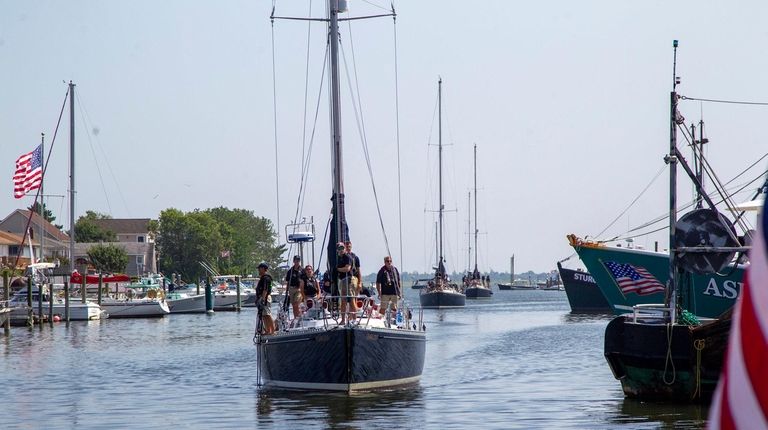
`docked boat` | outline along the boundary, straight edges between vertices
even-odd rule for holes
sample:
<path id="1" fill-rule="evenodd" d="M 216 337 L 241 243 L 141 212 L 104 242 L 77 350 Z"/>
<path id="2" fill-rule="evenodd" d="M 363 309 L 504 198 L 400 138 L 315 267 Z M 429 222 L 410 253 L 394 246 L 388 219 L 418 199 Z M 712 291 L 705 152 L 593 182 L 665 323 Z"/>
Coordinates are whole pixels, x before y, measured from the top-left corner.
<path id="1" fill-rule="evenodd" d="M 312 299 L 306 302 L 304 310 L 289 322 L 287 310 L 281 308 L 277 318 L 277 331 L 273 334 L 263 334 L 260 317 L 254 341 L 257 349 L 259 380 L 265 387 L 310 390 L 327 390 L 351 392 L 393 388 L 417 383 L 421 376 L 425 360 L 426 334 L 421 318 L 413 318 L 413 312 L 402 299 L 397 304 L 398 313 L 393 319 L 391 309 L 385 309 L 383 317 L 377 310 L 373 298 L 354 297 L 358 310 L 345 318 L 340 318 L 336 305 L 349 297 L 331 296 L 322 301 Z M 333 176 L 332 201 L 332 214 L 328 236 L 328 265 L 335 270 L 337 264 L 336 245 L 349 240 L 350 231 L 346 221 L 343 183 L 339 67 L 338 61 L 340 37 L 339 28 L 340 14 L 345 13 L 345 1 L 329 0 L 327 18 L 317 18 L 328 24 L 329 71 L 331 106 L 331 136 Z M 333 280 L 338 290 L 338 276 Z"/>
<path id="2" fill-rule="evenodd" d="M 102 299 L 101 308 L 108 312 L 110 318 L 159 318 L 171 313 L 167 303 L 163 298 L 150 297 L 130 299 L 132 298 L 114 298 L 108 297 Z"/>
<path id="3" fill-rule="evenodd" d="M 39 286 L 33 286 L 31 298 L 31 306 L 29 306 L 28 295 L 28 291 L 26 288 L 18 291 L 11 298 L 8 303 L 8 307 L 13 310 L 11 317 L 16 320 L 25 320 L 30 313 L 30 309 L 34 319 L 47 318 L 52 309 L 52 314 L 59 317 L 62 320 L 66 320 L 68 307 L 69 316 L 69 320 L 74 321 L 81 321 L 96 320 L 108 317 L 108 312 L 105 313 L 99 305 L 90 301 L 83 303 L 77 299 L 70 299 L 68 306 L 63 298 L 55 294 L 51 294 L 47 285 L 45 285 L 41 296 L 39 292 Z M 42 318 L 39 310 L 42 309 Z"/>
<path id="4" fill-rule="evenodd" d="M 561 262 L 557 262 L 558 269 L 571 309 L 571 313 L 612 313 L 613 311 L 611 307 L 599 288 L 593 277 L 588 272 L 581 270 L 576 270 L 563 267 Z"/>
<path id="5" fill-rule="evenodd" d="M 490 283 L 485 283 L 485 277 L 479 273 L 477 259 L 477 252 L 478 246 L 477 241 L 478 237 L 477 218 L 477 146 L 475 143 L 474 148 L 474 235 L 474 269 L 465 279 L 464 292 L 467 299 L 488 299 L 492 297 L 493 293 L 490 287 Z"/>
<path id="6" fill-rule="evenodd" d="M 241 281 L 238 285 L 239 280 L 237 276 L 220 276 L 213 287 L 214 311 L 227 311 L 236 310 L 238 306 L 242 307 L 247 305 L 254 306 L 256 301 L 256 294 L 254 289 L 245 287 Z"/>
<path id="7" fill-rule="evenodd" d="M 438 246 L 437 249 L 437 261 L 433 278 L 428 282 L 425 288 L 421 289 L 419 297 L 422 308 L 432 308 L 463 307 L 466 303 L 466 296 L 457 284 L 451 281 L 447 275 L 444 263 L 443 248 L 443 214 L 444 210 L 442 186 L 442 79 L 439 79 L 438 84 L 438 179 L 439 186 L 438 199 L 438 228 L 436 236 Z"/>
<path id="8" fill-rule="evenodd" d="M 4 325 L 9 318 L 10 318 L 11 308 L 8 307 L 7 301 L 0 301 L 0 326 Z"/>
<path id="9" fill-rule="evenodd" d="M 631 398 L 677 402 L 707 402 L 715 390 L 722 368 L 731 325 L 732 306 L 713 318 L 705 318 L 696 313 L 718 309 L 700 294 L 696 286 L 697 277 L 710 277 L 710 296 L 718 286 L 718 281 L 726 282 L 739 267 L 735 266 L 736 254 L 748 251 L 750 247 L 742 246 L 732 222 L 717 211 L 715 203 L 702 191 L 701 172 L 694 173 L 677 147 L 677 129 L 681 115 L 678 109 L 679 98 L 676 89 L 678 83 L 675 78 L 671 95 L 669 152 L 666 158 L 670 163 L 669 254 L 656 260 L 647 259 L 645 253 L 625 253 L 635 259 L 622 263 L 607 259 L 602 261 L 604 268 L 612 272 L 613 282 L 627 294 L 637 294 L 646 289 L 669 289 L 662 304 L 634 304 L 632 314 L 616 317 L 607 325 L 605 333 L 604 354 L 615 378 L 619 380 L 625 395 Z M 707 207 L 698 208 L 677 219 L 677 164 L 684 168 Z M 666 261 L 668 278 L 660 280 L 660 273 L 654 272 L 654 264 Z M 695 141 L 692 147 L 699 166 L 705 166 L 702 152 Z M 733 300 L 722 300 L 720 306 L 733 305 Z"/>
<path id="10" fill-rule="evenodd" d="M 169 313 L 206 313 L 206 307 L 205 294 L 190 294 L 180 291 L 174 291 L 167 293 L 166 297 Z"/>
<path id="11" fill-rule="evenodd" d="M 524 279 L 515 279 L 515 256 L 513 255 L 510 259 L 510 283 L 497 283 L 499 290 L 533 290 L 537 289 L 536 284 Z"/>

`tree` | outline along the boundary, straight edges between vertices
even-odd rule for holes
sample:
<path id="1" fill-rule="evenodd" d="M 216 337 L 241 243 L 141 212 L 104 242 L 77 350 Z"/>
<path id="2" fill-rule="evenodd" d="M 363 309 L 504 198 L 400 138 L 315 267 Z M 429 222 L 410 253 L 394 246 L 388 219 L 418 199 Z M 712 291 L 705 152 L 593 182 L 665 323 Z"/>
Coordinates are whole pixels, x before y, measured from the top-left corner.
<path id="1" fill-rule="evenodd" d="M 42 206 L 43 210 L 43 218 L 47 221 L 53 224 L 56 218 L 53 214 L 52 211 L 47 208 L 47 205 L 43 204 Z M 27 208 L 30 211 L 39 214 L 40 212 L 39 208 L 41 203 L 35 202 L 33 205 Z M 62 230 L 64 225 L 54 224 L 55 227 Z"/>
<path id="2" fill-rule="evenodd" d="M 276 234 L 273 230 L 271 222 L 265 218 L 255 216 L 252 211 L 220 207 L 203 211 L 197 210 L 187 213 L 171 208 L 162 212 L 157 223 L 157 244 L 160 270 L 166 273 L 179 273 L 187 280 L 195 281 L 207 274 L 199 262 L 204 262 L 211 265 L 220 273 L 247 275 L 254 273 L 259 262 L 266 261 L 274 268 L 279 262 L 285 247 L 275 245 Z"/>
<path id="3" fill-rule="evenodd" d="M 122 247 L 112 244 L 101 244 L 92 246 L 88 251 L 87 254 L 91 262 L 99 272 L 118 273 L 124 272 L 128 262 L 128 256 L 126 252 Z"/>
<path id="4" fill-rule="evenodd" d="M 112 231 L 98 226 L 94 221 L 102 219 L 111 219 L 111 216 L 97 212 L 88 210 L 85 215 L 80 217 L 75 224 L 75 241 L 80 243 L 105 242 L 113 242 L 117 240 L 116 234 Z"/>

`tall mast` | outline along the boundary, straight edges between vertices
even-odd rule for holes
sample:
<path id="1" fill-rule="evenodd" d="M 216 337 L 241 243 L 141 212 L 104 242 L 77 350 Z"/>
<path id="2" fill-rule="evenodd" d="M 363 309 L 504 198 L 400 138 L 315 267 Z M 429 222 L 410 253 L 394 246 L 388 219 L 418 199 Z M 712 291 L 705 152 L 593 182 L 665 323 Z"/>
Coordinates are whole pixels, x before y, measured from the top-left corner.
<path id="1" fill-rule="evenodd" d="M 467 208 L 468 212 L 468 216 L 467 220 L 468 226 L 467 232 L 468 248 L 467 272 L 469 273 L 471 272 L 472 250 L 470 231 L 471 231 L 471 192 L 468 192 L 468 204 Z"/>
<path id="2" fill-rule="evenodd" d="M 676 91 L 676 87 L 678 80 L 676 73 L 676 53 L 678 45 L 678 41 L 674 39 L 673 46 L 674 50 L 673 65 L 673 89 L 670 95 L 671 106 L 670 107 L 670 141 L 669 154 L 666 161 L 669 163 L 670 177 L 670 196 L 669 219 L 669 252 L 670 256 L 669 277 L 669 301 L 670 323 L 674 325 L 676 318 L 676 282 L 675 277 L 676 273 L 676 252 L 674 246 L 675 230 L 675 226 L 677 218 L 676 207 L 676 175 L 677 159 L 676 155 L 677 115 L 677 107 L 678 97 Z"/>
<path id="3" fill-rule="evenodd" d="M 69 187 L 70 199 L 70 218 L 69 241 L 69 269 L 70 273 L 74 271 L 75 265 L 74 257 L 75 227 L 75 168 L 75 129 L 74 112 L 75 90 L 75 85 L 70 81 L 69 86 L 70 100 L 69 98 L 70 108 L 70 183 Z"/>
<path id="4" fill-rule="evenodd" d="M 343 181 L 341 125 L 340 102 L 340 89 L 338 63 L 339 39 L 338 13 L 342 12 L 339 7 L 340 0 L 329 0 L 329 29 L 330 59 L 330 91 L 332 126 L 332 167 L 334 206 L 333 218 L 336 227 L 337 241 L 345 241 L 342 221 Z"/>
<path id="5" fill-rule="evenodd" d="M 442 182 L 442 100 L 442 79 L 439 78 L 438 84 L 439 124 L 438 130 L 439 130 L 438 150 L 439 158 L 439 211 L 438 209 L 439 217 L 438 239 L 439 255 L 439 262 L 438 267 L 442 267 L 443 259 L 443 211 L 444 207 L 443 205 Z"/>
<path id="6" fill-rule="evenodd" d="M 44 228 L 44 223 L 45 219 L 44 214 L 44 197 L 45 167 L 45 154 L 44 137 L 44 133 L 41 133 L 41 157 L 42 169 L 40 191 L 40 201 L 38 204 L 38 211 L 41 219 L 40 224 L 40 257 L 38 262 L 44 262 L 44 235 L 45 233 Z"/>
<path id="7" fill-rule="evenodd" d="M 477 271 L 477 239 L 478 235 L 477 222 L 477 146 L 475 143 L 474 148 L 474 249 L 474 270 Z"/>

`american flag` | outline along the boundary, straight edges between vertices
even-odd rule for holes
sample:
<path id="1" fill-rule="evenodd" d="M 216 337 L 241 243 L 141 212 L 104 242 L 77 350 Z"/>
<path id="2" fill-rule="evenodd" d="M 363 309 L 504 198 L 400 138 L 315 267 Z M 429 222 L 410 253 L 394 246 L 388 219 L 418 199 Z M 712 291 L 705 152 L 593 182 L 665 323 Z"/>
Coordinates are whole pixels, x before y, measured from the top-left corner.
<path id="1" fill-rule="evenodd" d="M 765 202 L 749 256 L 751 264 L 745 275 L 743 288 L 735 309 L 726 359 L 710 411 L 708 425 L 709 429 L 768 429 L 768 362 L 768 220 Z"/>
<path id="2" fill-rule="evenodd" d="M 43 170 L 42 166 L 43 162 L 42 145 L 39 145 L 36 149 L 29 153 L 21 155 L 16 161 L 16 169 L 13 177 L 14 187 L 14 197 L 17 199 L 24 197 L 27 192 L 40 188 L 43 176 Z"/>
<path id="3" fill-rule="evenodd" d="M 609 261 L 604 263 L 624 294 L 633 292 L 639 295 L 646 295 L 651 294 L 665 290 L 665 286 L 658 281 L 654 276 L 643 267 Z"/>

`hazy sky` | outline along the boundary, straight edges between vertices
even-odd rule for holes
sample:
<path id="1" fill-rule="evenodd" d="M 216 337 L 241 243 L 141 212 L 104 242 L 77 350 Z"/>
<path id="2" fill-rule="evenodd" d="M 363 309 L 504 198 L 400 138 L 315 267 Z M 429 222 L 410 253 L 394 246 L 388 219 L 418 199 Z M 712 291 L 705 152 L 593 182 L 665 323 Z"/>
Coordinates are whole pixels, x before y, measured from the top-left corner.
<path id="1" fill-rule="evenodd" d="M 391 17 L 342 25 L 343 50 L 355 93 L 359 90 L 366 138 L 390 248 L 402 270 L 427 270 L 434 258 L 434 213 L 436 207 L 437 129 L 435 114 L 438 75 L 443 77 L 444 180 L 446 208 L 445 251 L 449 271 L 467 267 L 467 195 L 472 183 L 472 144 L 478 144 L 479 269 L 508 270 L 510 255 L 516 254 L 516 271 L 546 271 L 571 253 L 565 234 L 595 235 L 616 218 L 661 170 L 669 139 L 669 96 L 672 80 L 672 39 L 679 39 L 678 66 L 683 96 L 768 102 L 768 35 L 766 2 L 648 1 L 644 2 L 504 1 L 396 1 L 404 261 L 399 261 L 395 95 L 395 29 Z M 247 208 L 276 222 L 275 152 L 270 1 L 0 1 L 0 178 L 6 178 L 6 193 L 0 193 L 0 216 L 32 203 L 32 197 L 14 200 L 11 181 L 15 158 L 37 146 L 43 131 L 49 146 L 69 80 L 76 82 L 76 213 L 92 209 L 119 217 L 155 217 L 168 206 L 186 210 L 219 206 Z M 281 225 L 295 217 L 303 147 L 313 146 L 304 216 L 314 216 L 321 236 L 331 208 L 327 86 L 320 88 L 325 30 L 320 23 L 277 21 L 274 26 Z M 687 124 L 705 118 L 710 161 L 725 182 L 768 151 L 763 135 L 768 108 L 684 101 L 680 106 Z M 347 74 L 342 79 L 346 192 L 351 235 L 366 272 L 376 270 L 386 252 L 375 209 Z M 613 236 L 668 211 L 667 171 L 602 237 Z M 68 189 L 68 110 L 53 149 L 45 194 L 64 195 Z M 276 15 L 323 15 L 324 1 L 277 1 Z M 380 14 L 387 2 L 351 0 L 350 15 Z M 60 222 L 69 225 L 67 199 L 52 196 L 47 202 Z M 655 239 L 666 247 L 665 232 L 636 239 L 636 243 L 652 248 Z M 743 184 L 768 166 L 766 160 L 733 184 Z M 681 200 L 691 199 L 691 188 L 681 177 Z M 308 80 L 305 120 L 305 84 Z"/>

